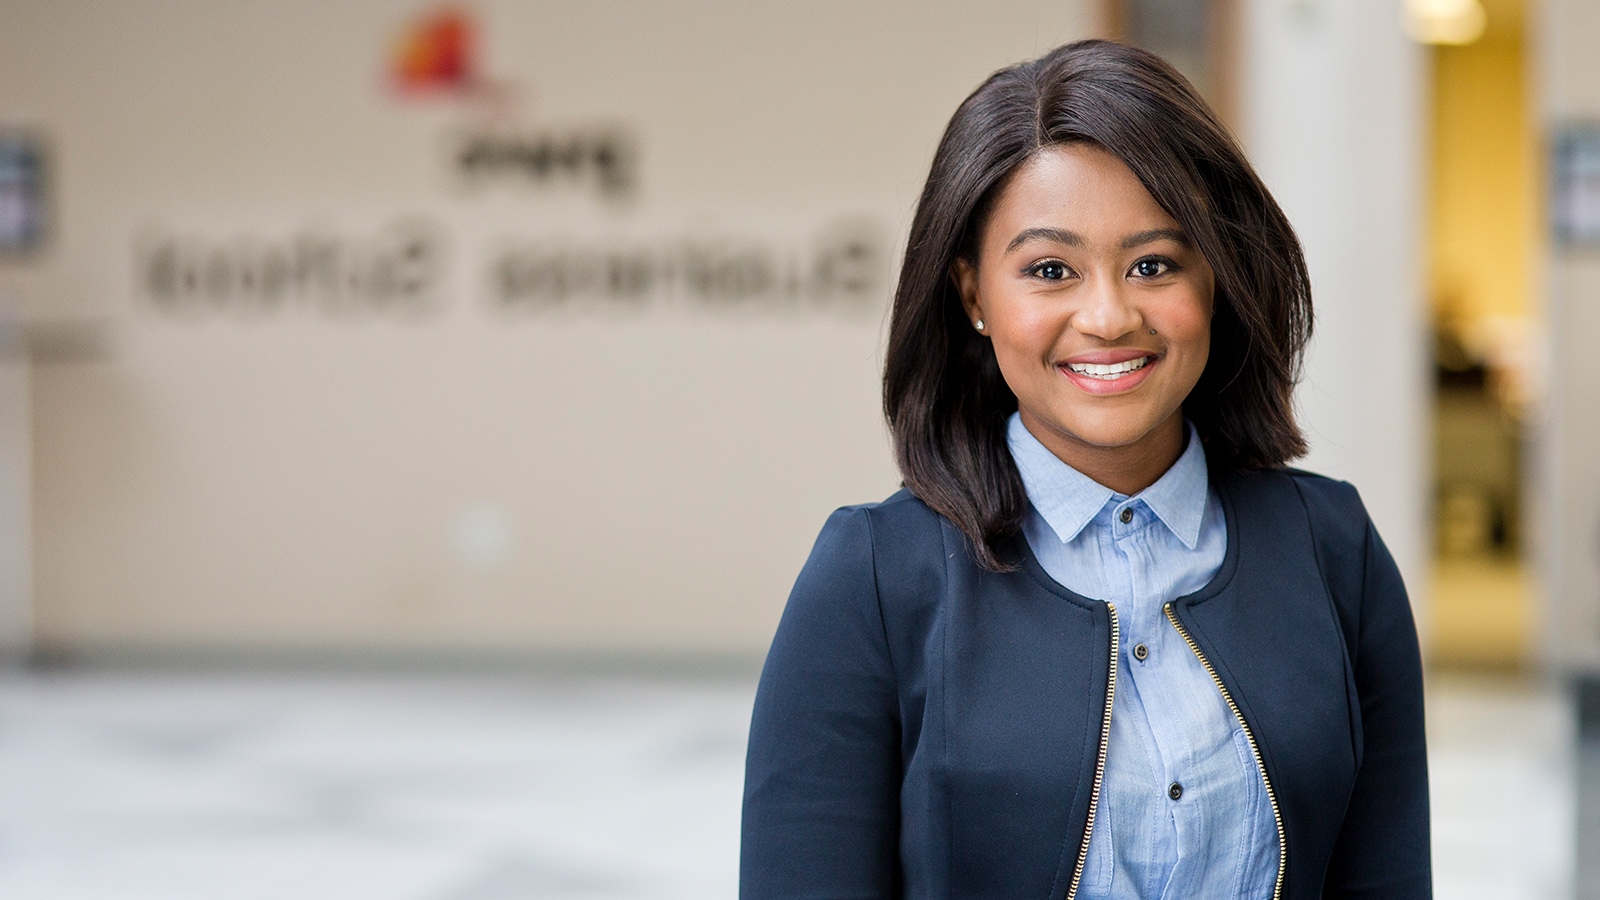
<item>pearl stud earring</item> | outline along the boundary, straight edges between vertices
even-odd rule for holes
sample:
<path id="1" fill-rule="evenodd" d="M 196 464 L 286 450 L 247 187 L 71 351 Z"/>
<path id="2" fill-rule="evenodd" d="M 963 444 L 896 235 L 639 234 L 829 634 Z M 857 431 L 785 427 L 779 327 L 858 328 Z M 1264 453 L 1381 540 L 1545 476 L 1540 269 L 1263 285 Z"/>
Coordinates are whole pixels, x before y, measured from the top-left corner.
<path id="1" fill-rule="evenodd" d="M 985 328 L 985 322 L 980 318 L 974 322 L 974 326 L 977 331 L 983 332 Z"/>

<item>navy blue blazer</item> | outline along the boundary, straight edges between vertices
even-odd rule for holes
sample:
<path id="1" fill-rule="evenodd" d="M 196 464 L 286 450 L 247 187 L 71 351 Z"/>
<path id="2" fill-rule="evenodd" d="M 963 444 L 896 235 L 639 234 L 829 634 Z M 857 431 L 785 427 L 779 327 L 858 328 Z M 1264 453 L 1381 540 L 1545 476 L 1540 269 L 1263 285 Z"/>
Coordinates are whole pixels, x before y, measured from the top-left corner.
<path id="1" fill-rule="evenodd" d="M 1077 890 L 1102 775 L 1118 636 L 1114 609 L 1066 590 L 1046 575 L 1020 536 L 1009 549 L 1016 571 L 994 574 L 975 565 L 961 532 L 904 489 L 882 503 L 841 509 L 828 520 L 791 594 L 766 662 L 754 707 L 747 758 L 740 879 L 742 898 L 1071 898 Z M 1352 486 L 1305 473 L 1282 469 L 1213 476 L 1228 523 L 1224 564 L 1208 587 L 1170 603 L 1168 616 L 1211 670 L 1251 737 L 1273 801 L 1283 851 L 1277 897 L 1431 897 L 1428 805 L 1421 667 L 1413 619 L 1401 577 Z"/>

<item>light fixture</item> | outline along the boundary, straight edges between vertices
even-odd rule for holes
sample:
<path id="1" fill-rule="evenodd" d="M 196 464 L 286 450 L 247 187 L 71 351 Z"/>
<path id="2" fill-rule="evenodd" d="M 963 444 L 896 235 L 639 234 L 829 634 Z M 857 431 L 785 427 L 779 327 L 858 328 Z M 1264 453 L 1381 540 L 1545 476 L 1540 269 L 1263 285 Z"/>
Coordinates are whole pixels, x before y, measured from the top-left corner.
<path id="1" fill-rule="evenodd" d="M 1473 43 L 1483 35 L 1487 22 L 1487 15 L 1480 0 L 1405 0 L 1402 13 L 1405 30 L 1416 41 L 1429 44 L 1462 45 Z"/>

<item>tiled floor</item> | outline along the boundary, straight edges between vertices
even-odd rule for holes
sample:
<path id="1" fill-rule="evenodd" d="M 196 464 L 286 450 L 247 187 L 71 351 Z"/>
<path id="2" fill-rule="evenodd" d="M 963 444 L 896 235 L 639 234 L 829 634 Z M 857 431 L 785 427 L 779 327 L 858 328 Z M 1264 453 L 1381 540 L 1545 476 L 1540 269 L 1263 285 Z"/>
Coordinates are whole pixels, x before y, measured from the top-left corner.
<path id="1" fill-rule="evenodd" d="M 0 677 L 0 897 L 30 900 L 245 898 L 445 900 L 523 900 L 527 898 L 733 898 L 736 892 L 738 809 L 744 736 L 753 685 L 747 680 L 320 675 L 13 674 Z M 1571 857 L 1571 725 L 1563 696 L 1535 685 L 1438 678 L 1430 702 L 1438 896 L 1442 899 L 1564 897 Z"/>
<path id="2" fill-rule="evenodd" d="M 0 681 L 0 898 L 38 898 L 397 898 L 424 900 L 512 900 L 516 898 L 709 898 L 735 895 L 739 792 L 751 687 L 748 682 L 555 681 L 511 678 L 203 677 L 56 675 Z"/>
<path id="3" fill-rule="evenodd" d="M 1435 891 L 1438 900 L 1563 900 L 1572 896 L 1571 878 L 1576 816 L 1574 763 L 1575 743 L 1573 708 L 1566 692 L 1549 685 L 1474 677 L 1432 676 L 1428 701 Z"/>

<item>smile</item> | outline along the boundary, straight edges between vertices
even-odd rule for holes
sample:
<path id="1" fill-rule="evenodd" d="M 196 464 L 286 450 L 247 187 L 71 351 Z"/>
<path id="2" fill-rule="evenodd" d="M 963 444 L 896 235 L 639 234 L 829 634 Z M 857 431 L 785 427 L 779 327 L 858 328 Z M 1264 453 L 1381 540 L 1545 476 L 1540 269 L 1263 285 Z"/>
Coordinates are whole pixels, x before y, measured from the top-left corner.
<path id="1" fill-rule="evenodd" d="M 1141 369 L 1150 361 L 1151 357 L 1143 356 L 1118 363 L 1106 364 L 1082 363 L 1067 363 L 1066 368 L 1074 374 L 1100 380 L 1114 380 Z"/>

